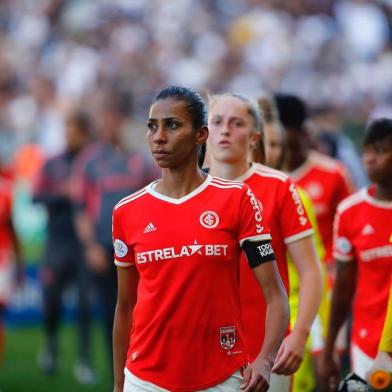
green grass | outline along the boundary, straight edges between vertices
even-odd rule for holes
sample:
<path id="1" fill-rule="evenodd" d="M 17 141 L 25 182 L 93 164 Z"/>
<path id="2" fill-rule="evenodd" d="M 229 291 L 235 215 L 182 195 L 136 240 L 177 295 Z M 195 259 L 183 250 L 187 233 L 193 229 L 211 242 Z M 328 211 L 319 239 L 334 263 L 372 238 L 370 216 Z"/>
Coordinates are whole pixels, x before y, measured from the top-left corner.
<path id="1" fill-rule="evenodd" d="M 6 331 L 5 351 L 2 366 L 0 370 L 0 392 L 22 392 L 26 391 L 41 392 L 107 392 L 112 390 L 109 362 L 105 352 L 106 347 L 101 328 L 94 328 L 93 345 L 93 364 L 99 377 L 99 382 L 93 386 L 79 385 L 73 376 L 73 366 L 76 355 L 76 337 L 72 326 L 63 326 L 60 332 L 60 343 L 59 368 L 57 373 L 52 376 L 46 376 L 41 373 L 37 365 L 37 355 L 42 343 L 42 332 L 40 328 L 13 328 Z"/>

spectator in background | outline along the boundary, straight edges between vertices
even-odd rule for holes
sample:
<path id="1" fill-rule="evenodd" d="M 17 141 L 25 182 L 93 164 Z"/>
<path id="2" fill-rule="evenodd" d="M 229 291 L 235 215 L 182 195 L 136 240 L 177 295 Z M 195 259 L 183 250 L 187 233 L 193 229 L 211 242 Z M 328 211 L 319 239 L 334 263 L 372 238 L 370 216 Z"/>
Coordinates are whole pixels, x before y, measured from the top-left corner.
<path id="1" fill-rule="evenodd" d="M 371 122 L 365 132 L 363 159 L 366 170 L 372 184 L 349 197 L 339 204 L 335 220 L 334 248 L 337 270 L 333 291 L 329 325 L 325 348 L 322 357 L 321 373 L 323 378 L 322 391 L 335 391 L 339 381 L 339 368 L 334 359 L 334 346 L 338 332 L 353 307 L 353 318 L 351 338 L 351 365 L 354 372 L 364 379 L 376 356 L 387 311 L 392 272 L 392 231 L 390 223 L 392 219 L 392 119 L 380 119 Z"/>
<path id="2" fill-rule="evenodd" d="M 123 134 L 125 121 L 130 111 L 130 97 L 124 94 L 116 93 L 109 93 L 103 97 L 97 112 L 98 140 L 87 148 L 79 158 L 74 168 L 74 183 L 75 187 L 74 200 L 76 207 L 76 225 L 78 234 L 84 248 L 88 265 L 93 275 L 93 279 L 99 294 L 100 302 L 102 306 L 105 337 L 110 358 L 112 358 L 112 331 L 116 301 L 117 285 L 116 270 L 113 261 L 113 252 L 111 228 L 112 224 L 112 209 L 118 201 L 149 183 L 156 177 L 151 161 L 141 153 L 127 148 L 125 144 Z"/>
<path id="3" fill-rule="evenodd" d="M 77 157 L 90 140 L 92 124 L 88 115 L 82 112 L 75 112 L 68 118 L 66 129 L 66 149 L 61 153 L 45 162 L 36 181 L 33 200 L 44 205 L 48 214 L 48 234 L 44 254 L 44 263 L 40 273 L 43 287 L 43 301 L 45 345 L 39 355 L 39 366 L 44 373 L 49 374 L 56 372 L 58 364 L 58 337 L 62 298 L 63 290 L 71 283 L 76 283 L 78 294 L 78 359 L 74 367 L 74 375 L 79 382 L 85 384 L 92 384 L 97 380 L 91 365 L 91 328 L 90 305 L 89 301 L 90 291 L 89 275 L 83 253 L 83 249 L 76 232 L 74 225 L 71 195 L 71 169 Z"/>
<path id="4" fill-rule="evenodd" d="M 12 261 L 15 260 L 16 264 L 16 272 L 17 282 L 20 283 L 23 277 L 23 266 L 18 239 L 17 239 L 12 220 L 12 214 L 13 186 L 12 173 L 0 162 L 0 366 L 4 349 L 4 329 L 3 320 L 6 307 L 12 293 L 13 288 Z"/>

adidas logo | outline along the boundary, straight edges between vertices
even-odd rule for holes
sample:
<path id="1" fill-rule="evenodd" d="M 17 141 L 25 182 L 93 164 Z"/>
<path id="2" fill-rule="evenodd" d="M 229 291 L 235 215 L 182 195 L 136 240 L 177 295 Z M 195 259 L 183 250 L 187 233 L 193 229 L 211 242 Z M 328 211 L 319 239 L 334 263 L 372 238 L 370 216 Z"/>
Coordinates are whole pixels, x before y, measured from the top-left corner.
<path id="1" fill-rule="evenodd" d="M 143 234 L 145 234 L 150 232 L 155 231 L 157 230 L 153 223 L 150 222 L 145 228 L 143 232 Z"/>
<path id="2" fill-rule="evenodd" d="M 374 233 L 374 229 L 371 224 L 366 224 L 361 233 L 362 235 L 366 236 Z"/>

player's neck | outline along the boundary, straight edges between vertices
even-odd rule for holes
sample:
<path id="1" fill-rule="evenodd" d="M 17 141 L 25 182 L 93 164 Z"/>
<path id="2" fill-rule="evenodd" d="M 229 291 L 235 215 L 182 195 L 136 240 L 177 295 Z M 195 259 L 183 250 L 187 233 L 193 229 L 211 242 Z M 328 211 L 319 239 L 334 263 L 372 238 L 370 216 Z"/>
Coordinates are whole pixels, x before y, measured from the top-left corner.
<path id="1" fill-rule="evenodd" d="M 199 187 L 207 178 L 207 174 L 198 169 L 198 168 L 195 164 L 191 167 L 184 168 L 180 170 L 170 169 L 162 169 L 162 178 L 157 184 L 155 188 L 156 191 L 163 195 L 171 198 L 178 199 L 183 197 L 187 195 Z"/>
<path id="2" fill-rule="evenodd" d="M 211 158 L 209 173 L 213 176 L 222 178 L 228 180 L 234 180 L 240 177 L 246 173 L 250 166 L 249 162 L 245 160 L 245 161 L 239 163 L 233 164 L 231 163 L 219 162 Z"/>
<path id="3" fill-rule="evenodd" d="M 385 185 L 383 184 L 376 184 L 375 187 L 374 198 L 383 201 L 392 201 L 392 184 Z"/>

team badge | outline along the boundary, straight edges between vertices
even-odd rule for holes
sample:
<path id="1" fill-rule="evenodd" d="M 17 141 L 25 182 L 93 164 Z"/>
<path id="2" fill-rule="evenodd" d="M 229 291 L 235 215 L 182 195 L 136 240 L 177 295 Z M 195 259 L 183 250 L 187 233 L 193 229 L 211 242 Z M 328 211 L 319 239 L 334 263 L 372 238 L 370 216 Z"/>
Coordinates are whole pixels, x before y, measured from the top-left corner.
<path id="1" fill-rule="evenodd" d="M 318 199 L 322 196 L 324 188 L 323 187 L 319 182 L 310 182 L 306 187 L 306 189 L 309 195 L 313 199 Z"/>
<path id="2" fill-rule="evenodd" d="M 228 350 L 232 349 L 235 345 L 236 341 L 235 326 L 231 326 L 227 327 L 221 327 L 220 330 L 220 344 L 223 349 Z"/>
<path id="3" fill-rule="evenodd" d="M 211 229 L 217 227 L 217 226 L 219 223 L 219 216 L 213 211 L 204 211 L 200 216 L 200 223 L 203 227 Z"/>
<path id="4" fill-rule="evenodd" d="M 351 243 L 350 242 L 347 238 L 343 237 L 339 237 L 336 242 L 336 246 L 337 250 L 344 254 L 345 254 L 349 253 L 352 249 Z"/>
<path id="5" fill-rule="evenodd" d="M 117 257 L 121 258 L 127 255 L 128 251 L 128 249 L 125 243 L 122 241 L 118 239 L 117 238 L 114 242 L 114 246 L 115 254 Z"/>

